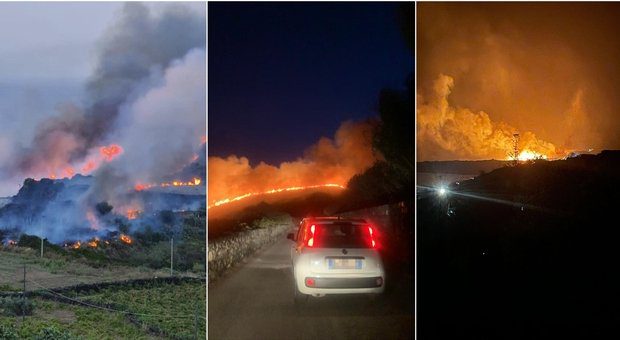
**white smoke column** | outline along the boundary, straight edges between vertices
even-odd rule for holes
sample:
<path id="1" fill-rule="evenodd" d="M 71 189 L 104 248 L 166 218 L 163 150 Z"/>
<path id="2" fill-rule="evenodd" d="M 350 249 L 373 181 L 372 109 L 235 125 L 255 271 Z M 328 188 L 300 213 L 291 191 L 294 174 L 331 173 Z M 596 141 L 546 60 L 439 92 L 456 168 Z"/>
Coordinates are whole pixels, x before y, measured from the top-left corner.
<path id="1" fill-rule="evenodd" d="M 125 119 L 120 121 L 113 139 L 118 141 L 123 147 L 125 151 L 118 161 L 110 163 L 111 167 L 125 173 L 132 183 L 160 181 L 166 176 L 177 172 L 190 162 L 199 147 L 206 125 L 206 109 L 205 105 L 206 93 L 206 73 L 205 52 L 202 48 L 189 51 L 182 59 L 174 61 L 164 74 L 159 85 L 152 88 L 125 109 L 122 114 Z"/>

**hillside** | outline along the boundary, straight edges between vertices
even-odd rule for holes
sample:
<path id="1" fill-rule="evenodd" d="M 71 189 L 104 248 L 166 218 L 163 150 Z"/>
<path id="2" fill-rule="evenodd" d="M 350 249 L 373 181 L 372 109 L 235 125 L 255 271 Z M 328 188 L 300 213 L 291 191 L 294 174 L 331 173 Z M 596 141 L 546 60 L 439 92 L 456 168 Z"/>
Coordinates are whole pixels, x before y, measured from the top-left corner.
<path id="1" fill-rule="evenodd" d="M 558 334 L 555 325 L 571 325 L 560 330 L 570 332 L 571 327 L 586 329 L 603 329 L 619 316 L 618 312 L 607 308 L 620 302 L 617 288 L 620 284 L 615 268 L 620 258 L 616 249 L 620 231 L 617 227 L 617 208 L 620 204 L 620 151 L 605 151 L 597 155 L 583 155 L 565 160 L 532 162 L 512 167 L 503 167 L 451 186 L 445 195 L 425 195 L 418 200 L 418 243 L 420 247 L 418 261 L 418 289 L 425 292 L 417 308 L 420 313 L 434 320 L 449 318 L 457 321 L 460 326 L 494 335 L 517 324 L 528 329 L 528 334 Z M 440 324 L 427 324 L 426 334 L 442 333 Z M 587 310 L 606 310 L 605 315 L 582 314 Z"/>

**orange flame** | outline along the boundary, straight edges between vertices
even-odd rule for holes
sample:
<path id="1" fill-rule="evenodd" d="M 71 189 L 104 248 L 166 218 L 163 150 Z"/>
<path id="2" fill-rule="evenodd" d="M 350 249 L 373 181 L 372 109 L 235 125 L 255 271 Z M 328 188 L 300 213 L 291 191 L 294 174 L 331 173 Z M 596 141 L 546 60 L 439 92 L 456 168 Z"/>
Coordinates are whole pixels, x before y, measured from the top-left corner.
<path id="1" fill-rule="evenodd" d="M 125 243 L 128 244 L 132 244 L 133 240 L 127 235 L 123 234 L 120 235 L 120 240 Z"/>
<path id="2" fill-rule="evenodd" d="M 75 244 L 71 245 L 71 248 L 75 249 L 79 249 L 81 246 L 81 242 L 79 241 L 78 240 Z"/>
<path id="3" fill-rule="evenodd" d="M 325 184 L 306 186 L 301 186 L 289 187 L 285 188 L 273 189 L 262 192 L 256 192 L 248 193 L 231 198 L 222 199 L 215 202 L 207 207 L 208 209 L 244 199 L 250 197 L 254 196 L 284 192 L 297 191 L 316 188 L 322 188 L 331 187 L 336 188 L 345 189 L 345 187 L 339 184 L 335 184 L 329 183 L 330 184 Z"/>
<path id="4" fill-rule="evenodd" d="M 123 148 L 119 145 L 115 144 L 110 144 L 112 145 L 101 147 L 100 149 L 100 153 L 104 158 L 106 161 L 110 161 L 123 152 Z"/>
<path id="5" fill-rule="evenodd" d="M 171 186 L 175 187 L 190 186 L 198 186 L 203 181 L 199 178 L 193 178 L 193 181 L 185 181 L 187 182 L 177 180 L 169 182 L 163 182 L 158 184 L 154 183 L 149 184 L 139 183 L 133 186 L 136 191 L 141 191 L 155 187 L 171 187 Z"/>
<path id="6" fill-rule="evenodd" d="M 96 236 L 95 238 L 88 242 L 87 244 L 89 247 L 96 248 L 98 247 L 99 240 Z"/>

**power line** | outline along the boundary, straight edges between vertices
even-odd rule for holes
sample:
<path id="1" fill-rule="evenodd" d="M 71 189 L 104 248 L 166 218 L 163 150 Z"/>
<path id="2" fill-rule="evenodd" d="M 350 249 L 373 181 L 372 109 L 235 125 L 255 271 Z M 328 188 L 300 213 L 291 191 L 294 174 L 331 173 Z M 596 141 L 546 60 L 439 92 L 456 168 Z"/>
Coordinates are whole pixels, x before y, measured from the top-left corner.
<path id="1" fill-rule="evenodd" d="M 128 311 L 119 310 L 107 307 L 100 306 L 88 303 L 80 300 L 74 299 L 51 290 L 32 280 L 27 280 L 30 282 L 38 286 L 44 290 L 52 294 L 74 302 L 90 307 L 107 311 L 125 314 L 129 314 L 139 316 L 155 317 L 174 318 L 194 318 L 196 315 L 171 315 L 153 314 L 139 313 Z"/>

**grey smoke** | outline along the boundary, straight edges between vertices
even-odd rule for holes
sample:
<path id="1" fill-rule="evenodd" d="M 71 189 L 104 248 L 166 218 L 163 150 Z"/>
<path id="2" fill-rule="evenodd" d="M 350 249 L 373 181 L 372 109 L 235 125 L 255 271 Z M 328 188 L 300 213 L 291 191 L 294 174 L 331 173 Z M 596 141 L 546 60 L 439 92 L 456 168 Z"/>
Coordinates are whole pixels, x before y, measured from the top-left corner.
<path id="1" fill-rule="evenodd" d="M 79 160 L 84 157 L 90 149 L 104 143 L 116 124 L 121 108 L 138 95 L 150 84 L 149 78 L 156 73 L 162 73 L 172 61 L 183 57 L 190 50 L 196 48 L 205 48 L 205 16 L 178 5 L 171 5 L 158 16 L 153 15 L 149 8 L 139 3 L 129 3 L 124 6 L 116 23 L 110 27 L 105 36 L 101 39 L 96 68 L 86 87 L 87 96 L 84 108 L 70 106 L 63 108 L 59 115 L 40 124 L 30 147 L 19 154 L 19 158 L 12 163 L 11 173 L 19 172 L 28 175 L 40 175 L 53 166 Z"/>

